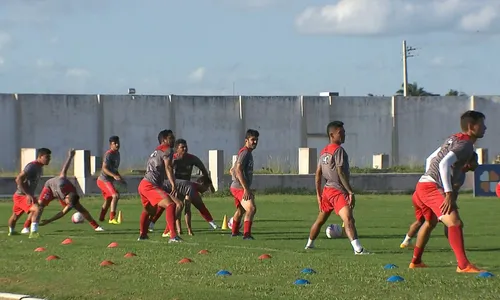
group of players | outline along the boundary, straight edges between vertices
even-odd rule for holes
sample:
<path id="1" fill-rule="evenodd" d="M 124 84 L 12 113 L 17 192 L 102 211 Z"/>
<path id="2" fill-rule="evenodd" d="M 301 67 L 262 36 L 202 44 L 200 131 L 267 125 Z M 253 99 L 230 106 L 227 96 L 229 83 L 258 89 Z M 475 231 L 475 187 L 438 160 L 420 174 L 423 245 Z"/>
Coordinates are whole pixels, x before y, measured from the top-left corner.
<path id="1" fill-rule="evenodd" d="M 162 237 L 169 237 L 169 243 L 182 241 L 179 236 L 182 232 L 181 215 L 184 210 L 188 235 L 194 235 L 191 225 L 191 203 L 214 230 L 218 228 L 200 195 L 209 189 L 213 192 L 214 188 L 207 170 L 199 158 L 189 153 L 186 140 L 182 139 L 175 140 L 174 133 L 170 130 L 163 130 L 158 135 L 159 145 L 148 158 L 144 177 L 139 184 L 138 191 L 144 208 L 140 220 L 140 235 L 138 240 L 148 240 L 148 232 L 152 232 L 156 221 L 160 218 L 164 211 L 167 223 Z M 39 148 L 35 161 L 28 163 L 16 178 L 17 189 L 13 196 L 13 212 L 8 222 L 9 236 L 17 234 L 15 227 L 18 220 L 24 213 L 29 214 L 21 233 L 28 234 L 30 239 L 39 237 L 38 227 L 43 226 L 63 217 L 73 208 L 82 214 L 95 231 L 104 231 L 80 202 L 76 187 L 67 179 L 67 171 L 75 154 L 75 149 L 71 149 L 59 175 L 46 181 L 39 197 L 35 197 L 35 191 L 43 172 L 43 167 L 49 164 L 51 159 L 51 151 L 46 148 Z M 239 227 L 241 218 L 245 213 L 243 239 L 252 239 L 251 229 L 256 207 L 250 187 L 253 175 L 253 157 L 251 153 L 257 146 L 259 134 L 256 130 L 249 129 L 245 138 L 245 146 L 239 150 L 237 163 L 231 170 L 233 181 L 231 188 L 237 209 L 233 217 L 234 226 L 232 232 L 232 236 L 240 236 Z M 104 199 L 100 214 L 99 221 L 103 222 L 110 208 L 109 224 L 120 224 L 116 212 L 120 195 L 116 187 L 117 183 L 126 184 L 118 171 L 120 163 L 120 138 L 112 135 L 109 139 L 109 149 L 104 156 L 100 175 L 97 179 L 97 185 L 101 191 Z M 55 198 L 62 204 L 62 210 L 50 219 L 40 220 L 44 209 Z M 191 181 L 193 166 L 201 170 L 202 176 L 195 182 Z"/>
<path id="2" fill-rule="evenodd" d="M 462 223 L 457 206 L 458 191 L 465 181 L 465 173 L 476 169 L 477 159 L 474 149 L 474 143 L 485 135 L 485 114 L 473 110 L 463 113 L 460 119 L 461 132 L 452 135 L 426 159 L 425 173 L 419 179 L 412 197 L 416 220 L 411 226 L 400 248 L 408 247 L 413 236 L 418 235 L 409 269 L 426 267 L 421 258 L 432 231 L 440 221 L 446 226 L 445 233 L 457 260 L 457 273 L 475 273 L 484 271 L 471 264 L 465 254 Z M 159 146 L 152 152 L 147 161 L 145 176 L 140 183 L 138 189 L 143 208 L 140 219 L 140 235 L 138 240 L 148 240 L 148 232 L 153 231 L 155 223 L 165 210 L 166 227 L 162 237 L 169 237 L 169 243 L 181 242 L 181 214 L 184 209 L 188 234 L 192 235 L 190 205 L 194 205 L 213 229 L 218 228 L 201 198 L 201 194 L 208 189 L 214 190 L 208 171 L 198 157 L 188 153 L 187 141 L 181 139 L 176 140 L 172 130 L 163 130 L 158 135 Z M 51 153 L 50 149 L 40 148 L 35 162 L 30 162 L 16 178 L 18 188 L 13 197 L 13 213 L 9 221 L 9 235 L 15 234 L 15 223 L 23 213 L 29 213 L 22 233 L 30 233 L 30 238 L 38 237 L 38 225 L 42 226 L 61 218 L 72 208 L 82 213 L 96 231 L 104 231 L 82 205 L 75 187 L 66 177 L 68 167 L 74 155 L 74 150 L 70 150 L 69 155 L 59 175 L 47 181 L 38 199 L 34 195 L 44 165 L 49 165 Z M 321 152 L 315 175 L 315 183 L 319 213 L 312 227 L 305 248 L 312 249 L 322 227 L 333 211 L 342 219 L 346 234 L 356 255 L 370 254 L 359 241 L 354 218 L 355 196 L 350 182 L 349 157 L 342 145 L 346 134 L 343 121 L 332 121 L 327 127 L 329 143 Z M 232 236 L 243 235 L 243 239 L 253 239 L 251 229 L 256 210 L 255 199 L 251 189 L 253 174 L 253 151 L 258 145 L 259 131 L 248 129 L 245 138 L 245 145 L 239 150 L 236 162 L 231 170 L 233 180 L 230 189 L 235 201 L 236 210 L 233 216 Z M 97 183 L 105 200 L 101 210 L 100 221 L 104 221 L 107 210 L 111 208 L 109 224 L 120 224 L 116 217 L 116 209 L 119 195 L 113 183 L 123 181 L 118 169 L 120 163 L 119 138 L 114 136 L 109 139 L 110 148 L 106 153 Z M 58 199 L 63 207 L 62 211 L 47 220 L 39 221 L 45 207 L 54 199 Z M 196 182 L 190 181 L 193 165 L 202 172 L 202 177 Z M 239 233 L 243 214 L 244 218 L 243 234 Z"/>

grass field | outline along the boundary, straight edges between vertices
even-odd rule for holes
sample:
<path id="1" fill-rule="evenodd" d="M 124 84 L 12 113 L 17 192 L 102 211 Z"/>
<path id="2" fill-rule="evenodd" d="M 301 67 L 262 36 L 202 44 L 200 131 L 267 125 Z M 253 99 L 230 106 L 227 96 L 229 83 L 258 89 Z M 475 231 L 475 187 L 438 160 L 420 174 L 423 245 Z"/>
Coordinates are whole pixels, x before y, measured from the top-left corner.
<path id="1" fill-rule="evenodd" d="M 376 254 L 368 256 L 354 256 L 348 239 L 327 240 L 323 231 L 316 244 L 317 250 L 303 251 L 309 229 L 317 214 L 316 198 L 309 196 L 274 195 L 257 197 L 258 210 L 254 228 L 255 241 L 244 241 L 240 238 L 231 238 L 229 231 L 212 231 L 196 212 L 193 218 L 195 237 L 183 236 L 185 244 L 169 244 L 161 236 L 165 218 L 159 223 L 149 242 L 137 242 L 140 207 L 138 198 L 123 199 L 119 207 L 124 213 L 124 223 L 120 225 L 103 224 L 107 232 L 95 233 L 88 224 L 72 225 L 69 215 L 55 223 L 41 228 L 42 238 L 32 241 L 26 236 L 8 237 L 5 229 L 0 236 L 0 291 L 32 295 L 54 299 L 204 299 L 458 299 L 498 299 L 500 291 L 498 278 L 477 278 L 472 274 L 456 274 L 454 257 L 443 234 L 442 225 L 438 225 L 423 259 L 431 268 L 416 270 L 407 270 L 413 251 L 399 249 L 399 245 L 413 219 L 413 212 L 409 196 L 381 196 L 359 195 L 356 209 L 357 226 L 362 244 Z M 465 240 L 470 260 L 494 273 L 500 270 L 500 240 L 498 236 L 500 201 L 492 198 L 474 198 L 464 194 L 459 201 L 462 216 L 465 221 Z M 231 215 L 233 211 L 232 200 L 228 198 L 206 198 L 206 203 L 219 224 L 224 214 Z M 101 203 L 100 198 L 83 198 L 83 202 L 96 217 Z M 11 202 L 0 202 L 0 217 L 6 221 L 11 211 Z M 405 282 L 389 283 L 385 280 L 392 275 L 399 275 L 405 278 Z M 300 277 L 309 280 L 311 285 L 297 286 L 292 283 Z M 55 202 L 45 212 L 46 216 L 54 214 L 59 206 Z M 216 272 L 223 269 L 232 272 L 232 276 L 224 277 L 216 276 Z M 99 267 L 102 260 L 111 260 L 116 264 L 109 267 Z M 299 272 L 305 268 L 312 268 L 318 273 L 310 275 Z M 74 242 L 70 245 L 60 245 L 61 241 L 70 236 Z M 261 261 L 257 258 L 264 253 L 270 254 L 272 259 Z M 181 258 L 189 258 L 194 261 L 189 264 L 177 264 Z M 383 266 L 390 263 L 397 265 L 398 269 L 384 270 Z M 136 257 L 124 259 L 124 254 L 130 251 L 136 253 Z M 57 255 L 62 259 L 50 261 L 44 259 L 50 255 Z M 107 244 L 117 242 L 120 247 L 108 249 Z M 36 247 L 46 247 L 46 252 L 33 252 Z M 196 254 L 206 248 L 210 253 L 206 255 Z M 332 217 L 329 223 L 340 223 L 337 217 Z"/>

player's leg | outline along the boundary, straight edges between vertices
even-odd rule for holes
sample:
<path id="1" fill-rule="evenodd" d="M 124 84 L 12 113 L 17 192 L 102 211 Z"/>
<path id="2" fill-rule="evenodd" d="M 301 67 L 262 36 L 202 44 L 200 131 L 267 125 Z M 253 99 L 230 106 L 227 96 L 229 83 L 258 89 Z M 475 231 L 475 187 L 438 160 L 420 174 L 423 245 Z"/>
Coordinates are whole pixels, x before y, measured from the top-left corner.
<path id="1" fill-rule="evenodd" d="M 313 224 L 310 230 L 310 232 L 307 244 L 306 243 L 305 249 L 313 249 L 314 247 L 314 243 L 317 238 L 322 227 L 326 222 L 331 214 L 332 210 L 333 211 L 333 207 L 331 210 L 324 210 L 320 212 L 319 213 L 316 220 Z"/>
<path id="2" fill-rule="evenodd" d="M 230 191 L 233 196 L 236 209 L 235 213 L 233 214 L 232 235 L 233 237 L 241 235 L 240 230 L 240 226 L 244 213 L 245 215 L 245 211 L 243 208 L 241 204 L 243 198 L 244 190 L 242 189 L 230 188 Z"/>
<path id="3" fill-rule="evenodd" d="M 13 198 L 13 203 L 12 214 L 8 221 L 8 235 L 10 236 L 19 234 L 15 231 L 15 227 L 20 217 L 25 213 L 29 213 L 30 205 L 28 205 L 27 201 L 25 196 L 14 194 L 12 200 Z"/>
<path id="4" fill-rule="evenodd" d="M 157 207 L 157 209 L 154 215 L 150 219 L 148 232 L 153 232 L 155 224 L 162 215 L 165 210 L 165 209 L 161 207 Z"/>
<path id="5" fill-rule="evenodd" d="M 105 219 L 107 213 L 111 205 L 112 195 L 108 192 L 108 188 L 107 187 L 106 182 L 103 181 L 98 179 L 96 182 L 98 187 L 101 191 L 104 200 L 101 209 L 99 217 L 99 221 L 103 222 Z"/>
<path id="6" fill-rule="evenodd" d="M 243 226 L 243 239 L 248 240 L 253 240 L 252 232 L 251 231 L 253 223 L 253 220 L 255 216 L 257 209 L 254 198 L 247 200 L 242 200 L 240 203 L 245 212 L 245 214 Z M 233 221 L 234 223 L 234 218 Z"/>
<path id="7" fill-rule="evenodd" d="M 210 225 L 213 229 L 217 229 L 218 227 L 214 222 L 213 218 L 211 214 L 206 206 L 203 201 L 200 193 L 194 187 L 194 191 L 191 196 L 191 202 L 195 208 L 199 211 L 201 215 Z M 196 184 L 193 185 L 196 187 Z"/>
<path id="8" fill-rule="evenodd" d="M 159 206 L 151 204 L 147 196 L 148 191 L 151 189 L 151 184 L 142 179 L 138 187 L 138 193 L 140 197 L 142 206 L 143 206 L 143 210 L 140 217 L 140 235 L 138 241 L 149 240 L 148 232 L 148 228 L 150 224 L 150 221 L 154 216 L 157 212 Z"/>
<path id="9" fill-rule="evenodd" d="M 73 203 L 72 202 L 72 207 L 77 211 L 81 213 L 83 216 L 89 223 L 96 232 L 104 231 L 105 230 L 101 227 L 99 225 L 91 215 L 87 209 L 81 204 L 79 200 Z"/>
<path id="10" fill-rule="evenodd" d="M 116 219 L 117 215 L 117 206 L 120 198 L 120 194 L 115 190 L 115 192 L 112 196 L 110 209 L 109 222 L 111 224 L 120 224 L 119 220 Z"/>
<path id="11" fill-rule="evenodd" d="M 165 217 L 169 232 L 169 236 L 170 238 L 169 243 L 175 242 L 179 242 L 181 241 L 180 237 L 176 234 L 176 213 L 178 209 L 177 207 L 181 207 L 183 210 L 183 203 L 176 198 L 168 194 L 164 191 L 158 188 L 156 191 L 158 199 L 162 198 L 158 202 L 158 206 L 165 208 L 166 213 Z"/>
<path id="12" fill-rule="evenodd" d="M 31 221 L 31 217 L 28 213 L 28 215 L 24 223 L 23 228 L 21 232 L 21 234 L 26 234 L 30 233 Z"/>
<path id="13" fill-rule="evenodd" d="M 8 225 L 9 229 L 8 230 L 8 234 L 9 236 L 16 235 L 17 233 L 15 230 L 15 228 L 17 221 L 22 214 L 24 214 L 24 211 L 20 212 L 13 208 L 13 212 L 8 221 Z"/>
<path id="14" fill-rule="evenodd" d="M 406 235 L 404 241 L 400 244 L 400 248 L 406 248 L 411 246 L 411 241 L 414 236 L 415 236 L 422 225 L 425 221 L 425 219 L 422 214 L 422 210 L 419 205 L 419 200 L 418 196 L 416 192 L 415 191 L 412 195 L 412 204 L 414 208 L 415 216 L 415 222 L 413 222 L 410 226 L 409 230 Z"/>
<path id="15" fill-rule="evenodd" d="M 417 237 L 413 253 L 413 256 L 409 268 L 423 268 L 428 267 L 423 263 L 422 258 L 425 247 L 428 242 L 432 232 L 437 224 L 438 220 L 435 214 L 428 208 L 424 208 L 424 216 L 425 220 L 417 234 Z"/>
<path id="16" fill-rule="evenodd" d="M 32 204 L 29 209 L 29 213 L 28 216 L 31 217 L 31 221 L 29 238 L 35 238 L 39 237 L 38 228 L 38 221 L 40 220 L 41 212 L 42 211 L 39 205 L 38 204 L 36 199 L 35 198 L 35 203 Z"/>
<path id="17" fill-rule="evenodd" d="M 354 251 L 354 254 L 361 255 L 370 254 L 362 245 L 359 240 L 352 209 L 349 206 L 345 196 L 341 194 L 336 197 L 335 202 L 335 211 L 337 215 L 341 218 L 344 224 L 346 235 L 350 241 Z"/>
<path id="18" fill-rule="evenodd" d="M 188 235 L 193 236 L 194 234 L 192 228 L 192 224 L 191 219 L 192 215 L 191 208 L 191 203 L 187 198 L 184 204 L 184 216 L 187 229 L 188 233 Z"/>

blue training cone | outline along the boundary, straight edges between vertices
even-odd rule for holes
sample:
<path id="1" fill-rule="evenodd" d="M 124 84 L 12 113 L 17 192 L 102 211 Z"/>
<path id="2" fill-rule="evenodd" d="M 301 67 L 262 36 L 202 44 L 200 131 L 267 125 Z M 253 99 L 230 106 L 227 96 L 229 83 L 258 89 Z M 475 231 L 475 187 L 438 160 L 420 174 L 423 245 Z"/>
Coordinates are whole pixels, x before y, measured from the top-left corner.
<path id="1" fill-rule="evenodd" d="M 405 281 L 403 280 L 405 279 L 400 276 L 394 275 L 396 276 L 392 276 L 387 279 L 388 282 L 400 282 Z"/>
<path id="2" fill-rule="evenodd" d="M 298 279 L 293 283 L 296 285 L 306 285 L 311 283 L 307 280 L 303 279 Z"/>
<path id="3" fill-rule="evenodd" d="M 385 268 L 386 270 L 398 268 L 399 267 L 394 264 L 388 264 L 384 266 L 384 270 Z"/>
<path id="4" fill-rule="evenodd" d="M 217 272 L 216 275 L 219 276 L 228 276 L 232 275 L 231 272 L 230 272 L 226 270 L 221 270 Z"/>
<path id="5" fill-rule="evenodd" d="M 495 275 L 489 272 L 483 272 L 479 273 L 476 277 L 477 278 L 490 278 L 495 276 Z"/>
<path id="6" fill-rule="evenodd" d="M 315 274 L 316 272 L 316 271 L 310 268 L 306 268 L 302 270 L 301 273 L 308 274 Z"/>

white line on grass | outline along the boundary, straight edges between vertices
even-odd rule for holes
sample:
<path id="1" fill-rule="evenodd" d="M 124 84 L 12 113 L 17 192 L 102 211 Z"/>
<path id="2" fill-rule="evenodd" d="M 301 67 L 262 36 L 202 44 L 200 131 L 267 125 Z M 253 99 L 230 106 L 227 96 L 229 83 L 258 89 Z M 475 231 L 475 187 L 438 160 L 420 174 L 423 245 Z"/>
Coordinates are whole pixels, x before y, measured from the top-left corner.
<path id="1" fill-rule="evenodd" d="M 0 299 L 15 300 L 47 300 L 45 299 L 33 297 L 29 295 L 16 294 L 8 293 L 0 293 Z"/>

